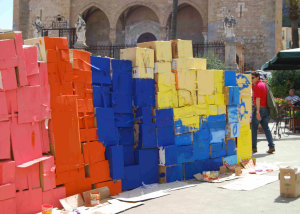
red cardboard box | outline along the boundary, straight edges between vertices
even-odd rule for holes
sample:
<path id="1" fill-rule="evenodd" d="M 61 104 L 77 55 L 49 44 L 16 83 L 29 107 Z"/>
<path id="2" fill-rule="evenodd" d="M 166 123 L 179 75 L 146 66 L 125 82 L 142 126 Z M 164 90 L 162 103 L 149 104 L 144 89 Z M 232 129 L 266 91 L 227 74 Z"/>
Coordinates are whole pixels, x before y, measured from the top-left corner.
<path id="1" fill-rule="evenodd" d="M 12 146 L 14 158 L 16 165 L 19 165 L 38 158 L 42 157 L 42 148 L 40 132 L 40 124 L 38 123 L 30 123 L 18 124 L 17 119 L 18 118 L 11 118 L 13 119 L 11 125 L 11 136 Z"/>
<path id="2" fill-rule="evenodd" d="M 0 188 L 0 201 L 1 201 L 12 198 L 16 197 L 16 189 L 15 184 L 11 183 L 9 184 L 1 185 Z"/>
<path id="3" fill-rule="evenodd" d="M 0 185 L 11 183 L 15 183 L 16 173 L 16 166 L 14 161 L 1 161 L 0 164 Z"/>
<path id="4" fill-rule="evenodd" d="M 16 186 L 16 189 L 21 191 L 27 189 L 31 189 L 40 187 L 40 180 L 39 167 L 39 163 L 36 163 L 36 164 L 29 166 L 25 168 L 16 167 L 16 178 L 15 182 Z"/>
<path id="5" fill-rule="evenodd" d="M 50 158 L 41 162 L 40 163 L 40 176 L 41 186 L 43 191 L 47 191 L 55 188 L 56 187 L 55 174 L 55 170 L 54 157 L 52 156 L 47 156 L 50 157 Z"/>
<path id="6" fill-rule="evenodd" d="M 8 115 L 8 111 L 6 99 L 6 95 L 5 92 L 0 92 L 0 105 L 1 103 L 0 108 L 0 121 L 8 121 L 9 119 Z"/>
<path id="7" fill-rule="evenodd" d="M 3 121 L 1 122 L 0 123 L 0 159 L 11 159 L 11 151 L 10 134 L 10 121 Z M 1 181 L 1 177 L 0 179 Z"/>
<path id="8" fill-rule="evenodd" d="M 17 99 L 17 90 L 10 90 L 5 92 L 7 105 L 8 114 L 12 114 L 16 112 L 17 112 L 18 108 Z"/>
<path id="9" fill-rule="evenodd" d="M 54 206 L 52 207 L 62 208 L 62 207 L 59 200 L 65 198 L 66 196 L 66 191 L 65 187 L 59 187 L 54 189 L 53 189 L 46 191 L 45 191 L 42 193 L 43 197 L 43 204 L 48 204 Z"/>
<path id="10" fill-rule="evenodd" d="M 49 120 L 44 120 L 40 122 L 40 130 L 42 142 L 42 153 L 49 153 L 50 151 L 50 144 L 49 127 Z"/>
<path id="11" fill-rule="evenodd" d="M 105 148 L 102 143 L 96 142 L 87 142 L 89 143 L 84 143 L 82 144 L 83 150 L 84 160 L 85 164 L 92 164 L 97 163 L 103 161 L 105 161 Z"/>
<path id="12" fill-rule="evenodd" d="M 11 214 L 16 214 L 16 198 L 12 198 L 8 199 L 5 200 L 1 201 L 0 202 L 0 213 Z"/>
<path id="13" fill-rule="evenodd" d="M 4 91 L 13 90 L 17 88 L 17 80 L 15 68 L 8 68 L 4 69 L 1 69 L 0 72 L 0 77 L 1 75 L 0 82 L 0 90 Z"/>
<path id="14" fill-rule="evenodd" d="M 20 214 L 29 214 L 41 212 L 42 202 L 42 192 L 41 188 L 36 189 L 23 191 L 21 191 L 16 194 L 17 204 L 16 202 L 17 208 L 17 213 Z"/>
<path id="15" fill-rule="evenodd" d="M 10 39 L 6 39 L 4 40 L 0 40 L 0 50 L 1 48 L 0 57 L 0 69 L 5 69 L 9 68 L 16 67 L 18 63 L 17 62 L 17 55 L 16 53 L 14 40 Z"/>

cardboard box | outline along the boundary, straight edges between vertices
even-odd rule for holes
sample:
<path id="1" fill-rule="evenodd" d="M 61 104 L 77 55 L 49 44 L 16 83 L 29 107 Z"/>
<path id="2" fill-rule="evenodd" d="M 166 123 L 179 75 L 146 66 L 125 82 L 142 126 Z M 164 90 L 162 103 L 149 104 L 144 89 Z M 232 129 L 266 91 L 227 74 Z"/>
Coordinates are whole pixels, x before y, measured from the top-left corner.
<path id="1" fill-rule="evenodd" d="M 105 159 L 105 148 L 102 143 L 95 141 L 91 142 L 83 143 L 82 146 L 84 161 L 85 164 L 91 164 L 106 160 Z"/>
<path id="2" fill-rule="evenodd" d="M 17 55 L 15 47 L 15 44 L 13 39 L 3 39 L 5 40 L 0 40 L 0 47 L 2 51 L 1 50 L 0 59 L 1 64 L 0 66 L 1 70 L 3 69 L 16 67 L 18 63 L 17 60 Z"/>
<path id="3" fill-rule="evenodd" d="M 171 40 L 172 46 L 172 57 L 175 58 L 186 58 L 193 57 L 193 52 L 192 41 L 190 40 Z"/>
<path id="4" fill-rule="evenodd" d="M 169 41 L 151 41 L 153 42 L 138 43 L 136 47 L 145 48 L 153 49 L 154 51 L 154 61 L 157 62 L 171 62 L 172 60 L 172 51 L 171 42 Z"/>
<path id="5" fill-rule="evenodd" d="M 27 74 L 28 76 L 36 74 L 40 73 L 39 72 L 38 62 L 37 55 L 37 48 L 36 46 L 28 45 L 23 45 L 23 47 L 24 57 Z"/>
<path id="6" fill-rule="evenodd" d="M 100 187 L 102 188 L 93 189 L 82 193 L 84 201 L 85 201 L 85 205 L 88 206 L 92 206 L 91 203 L 90 193 L 99 193 L 100 197 L 100 201 L 101 200 L 108 198 L 110 195 L 110 191 L 108 187 Z"/>
<path id="7" fill-rule="evenodd" d="M 0 185 L 0 201 L 16 197 L 16 189 L 15 184 L 11 183 L 3 185 Z"/>
<path id="8" fill-rule="evenodd" d="M 23 191 L 21 191 L 17 193 L 16 194 L 17 204 L 16 202 L 17 208 L 17 213 L 23 214 L 32 213 L 37 213 L 41 211 L 42 201 L 42 192 L 41 188 L 36 189 Z"/>
<path id="9" fill-rule="evenodd" d="M 16 198 L 11 198 L 9 199 L 8 199 L 0 201 L 0 213 L 7 213 L 14 214 L 18 213 L 16 211 Z"/>
<path id="10" fill-rule="evenodd" d="M 154 69 L 149 67 L 134 67 L 132 73 L 133 78 L 137 78 L 150 79 L 154 79 Z"/>
<path id="11" fill-rule="evenodd" d="M 15 174 L 16 166 L 14 161 L 1 161 L 0 164 L 0 185 L 11 183 L 15 183 Z"/>
<path id="12" fill-rule="evenodd" d="M 112 179 L 116 180 L 121 179 L 124 177 L 124 153 L 123 146 L 112 146 L 108 147 L 106 152 L 106 156 L 109 162 L 110 175 Z"/>
<path id="13" fill-rule="evenodd" d="M 182 72 L 190 70 L 190 69 L 195 70 L 206 70 L 206 68 L 207 64 L 206 59 L 202 58 L 180 58 L 176 59 L 173 59 L 172 62 L 172 70 L 175 71 Z"/>
<path id="14" fill-rule="evenodd" d="M 62 208 L 62 205 L 61 205 L 59 200 L 65 198 L 66 196 L 66 191 L 65 187 L 61 186 L 63 187 L 57 187 L 57 188 L 42 192 L 43 205 L 44 204 L 49 204 L 53 206 L 53 207 Z"/>
<path id="15" fill-rule="evenodd" d="M 168 166 L 177 164 L 177 146 L 175 145 L 168 145 L 170 146 L 159 147 L 159 165 L 164 166 Z"/>
<path id="16" fill-rule="evenodd" d="M 142 48 L 138 46 L 139 47 L 133 48 L 121 49 L 120 52 L 120 59 L 125 60 L 130 60 L 132 61 L 132 65 L 133 67 L 150 68 L 154 69 L 154 50 L 147 48 Z"/>
<path id="17" fill-rule="evenodd" d="M 41 186 L 40 181 L 40 179 L 39 164 L 37 163 L 33 165 L 25 168 L 16 167 L 16 177 L 15 181 L 16 189 L 17 190 L 21 191 L 27 189 L 32 189 L 37 188 Z"/>
<path id="18" fill-rule="evenodd" d="M 160 184 L 164 183 L 168 183 L 178 181 L 182 181 L 183 179 L 183 165 L 181 164 L 176 164 L 178 165 L 166 166 L 159 166 L 159 182 Z"/>
<path id="19" fill-rule="evenodd" d="M 300 174 L 298 169 L 286 168 L 280 168 L 280 172 L 279 176 L 280 180 L 280 195 L 281 197 L 290 198 L 295 198 L 299 196 L 300 196 Z"/>
<path id="20" fill-rule="evenodd" d="M 11 150 L 10 133 L 10 121 L 1 121 L 0 124 L 0 148 L 1 146 L 0 155 L 0 159 L 10 159 L 11 157 Z M 1 165 L 1 161 L 0 163 Z M 0 179 L 1 181 L 1 177 Z"/>
<path id="21" fill-rule="evenodd" d="M 122 184 L 121 180 L 116 180 L 118 181 L 108 181 L 95 184 L 95 188 L 99 188 L 107 186 L 108 187 L 110 191 L 110 195 L 117 195 L 122 192 Z"/>
<path id="22" fill-rule="evenodd" d="M 214 72 L 207 70 L 197 70 L 197 83 L 198 95 L 213 95 L 215 91 L 215 86 L 214 88 L 215 83 L 214 78 Z"/>
<path id="23" fill-rule="evenodd" d="M 175 90 L 171 90 L 173 91 L 159 92 L 157 92 L 156 99 L 156 108 L 161 109 L 170 108 L 174 108 L 178 107 L 178 98 L 177 93 L 179 93 Z"/>
<path id="24" fill-rule="evenodd" d="M 43 191 L 47 191 L 55 188 L 56 187 L 55 174 L 55 169 L 54 158 L 53 156 L 49 156 L 48 155 L 49 159 L 42 161 L 39 166 L 40 176 L 40 180 L 41 186 Z"/>

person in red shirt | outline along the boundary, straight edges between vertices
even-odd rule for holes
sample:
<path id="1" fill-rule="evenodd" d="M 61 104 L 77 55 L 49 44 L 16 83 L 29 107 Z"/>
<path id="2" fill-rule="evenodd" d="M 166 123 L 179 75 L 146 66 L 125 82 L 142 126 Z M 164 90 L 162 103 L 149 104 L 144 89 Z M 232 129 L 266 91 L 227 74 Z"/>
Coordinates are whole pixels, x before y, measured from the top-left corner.
<path id="1" fill-rule="evenodd" d="M 275 146 L 273 140 L 271 132 L 268 125 L 269 121 L 269 112 L 267 106 L 267 87 L 265 83 L 260 80 L 260 74 L 255 71 L 251 73 L 252 77 L 253 91 L 253 95 L 254 107 L 252 117 L 252 150 L 253 154 L 257 152 L 257 130 L 260 123 L 262 127 L 266 136 L 268 142 L 269 150 L 266 152 L 271 154 L 276 151 L 275 150 Z"/>

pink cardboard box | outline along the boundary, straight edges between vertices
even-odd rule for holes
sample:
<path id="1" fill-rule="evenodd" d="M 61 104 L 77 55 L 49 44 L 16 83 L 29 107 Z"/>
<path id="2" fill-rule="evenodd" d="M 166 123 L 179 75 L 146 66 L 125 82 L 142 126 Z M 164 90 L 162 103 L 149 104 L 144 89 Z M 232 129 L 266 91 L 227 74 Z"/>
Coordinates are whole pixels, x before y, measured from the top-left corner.
<path id="1" fill-rule="evenodd" d="M 7 214 L 16 214 L 16 198 L 11 198 L 9 199 L 0 201 L 0 213 Z"/>
<path id="2" fill-rule="evenodd" d="M 27 76 L 33 75 L 35 74 L 39 74 L 39 69 L 37 59 L 38 61 L 37 54 L 37 48 L 36 46 L 28 45 L 23 45 L 23 47 L 24 57 L 27 74 Z"/>
<path id="3" fill-rule="evenodd" d="M 45 62 L 39 62 L 39 69 L 41 84 L 40 83 L 41 87 L 43 85 L 47 85 L 49 84 L 48 79 L 48 74 L 47 63 Z"/>
<path id="4" fill-rule="evenodd" d="M 39 166 L 39 162 L 35 164 L 25 168 L 16 167 L 16 177 L 15 182 L 16 186 L 16 190 L 20 190 L 21 191 L 25 189 L 29 189 L 36 188 L 40 187 L 39 167 Z"/>
<path id="5" fill-rule="evenodd" d="M 27 123 L 36 122 L 40 121 L 40 117 L 42 104 L 41 103 L 41 87 L 39 86 L 25 86 L 27 87 L 18 88 L 17 91 L 18 111 L 18 122 L 21 123 Z"/>
<path id="6" fill-rule="evenodd" d="M 50 151 L 50 144 L 49 127 L 49 120 L 44 120 L 40 122 L 40 127 L 42 143 L 42 153 L 49 153 Z"/>
<path id="7" fill-rule="evenodd" d="M 16 171 L 16 166 L 14 161 L 1 161 L 0 164 L 0 185 L 11 183 L 15 183 Z"/>
<path id="8" fill-rule="evenodd" d="M 48 156 L 46 157 L 50 157 L 50 158 L 41 162 L 40 163 L 40 172 L 41 184 L 43 191 L 45 191 L 53 189 L 56 187 L 55 174 L 55 170 L 54 157 L 52 156 Z"/>
<path id="9" fill-rule="evenodd" d="M 59 201 L 61 199 L 66 198 L 66 191 L 65 187 L 59 187 L 57 188 L 43 192 L 43 204 L 48 204 L 54 206 L 52 207 L 62 208 L 62 207 Z"/>
<path id="10" fill-rule="evenodd" d="M 36 189 L 23 191 L 21 191 L 16 194 L 17 204 L 16 202 L 17 208 L 17 213 L 20 214 L 29 214 L 41 212 L 42 202 L 42 192 L 41 188 Z"/>
<path id="11" fill-rule="evenodd" d="M 12 198 L 15 198 L 16 196 L 16 189 L 15 184 L 11 183 L 9 184 L 1 185 L 0 188 L 0 201 Z"/>
<path id="12" fill-rule="evenodd" d="M 11 68 L 17 66 L 17 56 L 15 48 L 15 44 L 14 40 L 10 39 L 6 39 L 4 40 L 0 40 L 0 51 L 1 49 L 0 56 L 0 69 L 4 69 Z"/>
<path id="13" fill-rule="evenodd" d="M 3 121 L 1 122 L 0 123 L 0 159 L 11 159 L 11 151 L 10 134 L 10 121 Z"/>
<path id="14" fill-rule="evenodd" d="M 18 124 L 18 123 L 16 118 L 12 118 L 11 129 L 11 136 L 12 146 L 14 158 L 16 165 L 19 165 L 35 159 L 43 157 L 42 156 L 42 148 L 40 132 L 40 124 L 38 123 L 33 123 Z"/>
<path id="15" fill-rule="evenodd" d="M 0 92 L 0 121 L 8 121 L 9 119 L 8 115 L 8 111 L 6 99 L 6 95 L 5 92 Z"/>
<path id="16" fill-rule="evenodd" d="M 12 90 L 17 88 L 17 81 L 15 68 L 8 68 L 4 69 L 0 69 L 0 90 L 3 91 Z"/>
<path id="17" fill-rule="evenodd" d="M 12 114 L 16 112 L 17 112 L 18 108 L 17 101 L 17 90 L 10 90 L 5 92 L 7 105 L 8 114 Z"/>
<path id="18" fill-rule="evenodd" d="M 50 87 L 48 83 L 47 85 L 41 86 L 40 91 L 41 97 L 40 95 L 41 101 L 40 118 L 40 120 L 50 119 L 51 117 L 50 99 Z"/>

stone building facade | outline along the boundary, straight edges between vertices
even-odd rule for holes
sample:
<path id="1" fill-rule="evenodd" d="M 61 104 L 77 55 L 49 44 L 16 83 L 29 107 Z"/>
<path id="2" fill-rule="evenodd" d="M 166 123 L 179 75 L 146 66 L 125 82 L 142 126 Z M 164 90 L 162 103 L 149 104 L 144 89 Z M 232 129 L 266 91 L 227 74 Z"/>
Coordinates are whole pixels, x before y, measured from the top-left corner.
<path id="1" fill-rule="evenodd" d="M 80 13 L 86 22 L 87 26 L 86 38 L 88 46 L 100 45 L 123 44 L 133 44 L 140 42 L 151 40 L 168 40 L 170 33 L 172 6 L 172 0 L 14 0 L 14 17 L 13 26 L 14 30 L 22 30 L 24 38 L 30 38 L 33 34 L 33 24 L 37 16 L 40 16 L 44 26 L 51 27 L 52 23 L 58 15 L 64 18 L 67 22 L 68 27 L 73 27 Z M 223 21 L 225 16 L 230 12 L 237 19 L 236 34 L 237 40 L 245 46 L 245 62 L 249 67 L 258 68 L 266 61 L 272 57 L 281 47 L 282 7 L 282 0 L 179 0 L 178 21 L 178 30 L 177 37 L 181 39 L 187 39 L 191 40 L 195 43 L 224 40 L 224 28 Z"/>

